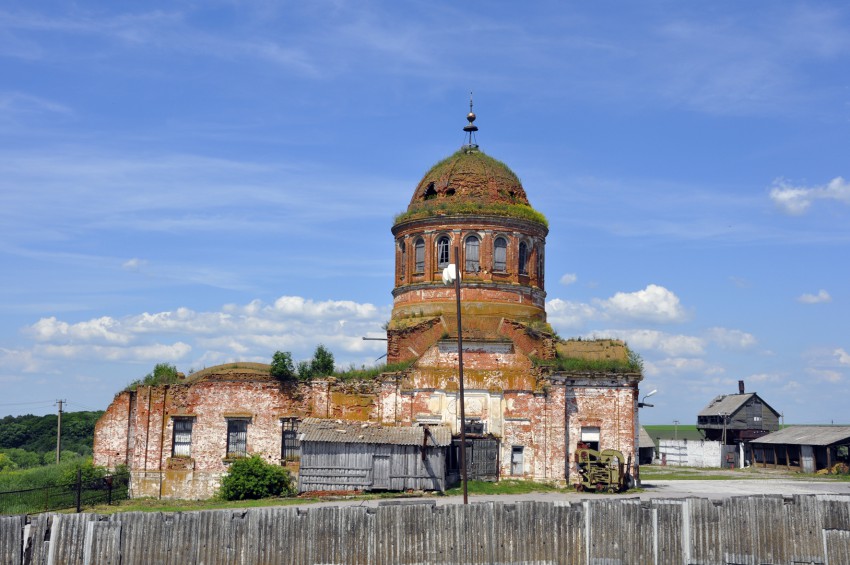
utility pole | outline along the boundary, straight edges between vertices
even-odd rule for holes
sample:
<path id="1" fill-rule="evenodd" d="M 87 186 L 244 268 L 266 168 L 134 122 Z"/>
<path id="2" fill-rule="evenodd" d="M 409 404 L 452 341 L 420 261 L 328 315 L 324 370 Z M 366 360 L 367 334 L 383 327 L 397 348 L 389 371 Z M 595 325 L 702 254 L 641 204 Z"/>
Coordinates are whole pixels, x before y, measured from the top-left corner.
<path id="1" fill-rule="evenodd" d="M 56 462 L 58 465 L 60 461 L 61 443 L 61 427 L 62 413 L 63 403 L 67 402 L 67 400 L 57 400 L 56 403 L 58 406 L 57 433 L 56 454 Z"/>

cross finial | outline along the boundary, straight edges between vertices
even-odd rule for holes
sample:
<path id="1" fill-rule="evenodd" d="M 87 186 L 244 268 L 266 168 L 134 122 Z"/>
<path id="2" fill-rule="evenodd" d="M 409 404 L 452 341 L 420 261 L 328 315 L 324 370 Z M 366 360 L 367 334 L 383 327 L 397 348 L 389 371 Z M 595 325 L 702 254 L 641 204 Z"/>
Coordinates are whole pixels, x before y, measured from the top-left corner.
<path id="1" fill-rule="evenodd" d="M 478 150 L 478 145 L 474 143 L 475 139 L 474 132 L 478 131 L 478 127 L 474 123 L 476 116 L 473 111 L 473 101 L 472 92 L 470 92 L 470 110 L 467 116 L 468 124 L 464 126 L 463 130 L 468 134 L 467 143 L 463 148 L 468 152 Z"/>

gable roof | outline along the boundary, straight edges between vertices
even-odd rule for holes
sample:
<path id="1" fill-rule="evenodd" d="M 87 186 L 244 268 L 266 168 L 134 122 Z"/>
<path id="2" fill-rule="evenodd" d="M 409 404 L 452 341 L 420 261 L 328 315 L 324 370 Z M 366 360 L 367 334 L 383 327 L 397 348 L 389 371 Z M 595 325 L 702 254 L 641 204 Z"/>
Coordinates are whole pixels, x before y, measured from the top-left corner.
<path id="1" fill-rule="evenodd" d="M 643 426 L 639 427 L 638 446 L 640 448 L 648 448 L 650 447 L 654 448 L 655 444 L 651 437 Z"/>
<path id="2" fill-rule="evenodd" d="M 704 408 L 699 412 L 698 416 L 710 416 L 731 415 L 738 411 L 742 407 L 753 397 L 757 397 L 761 403 L 773 412 L 778 416 L 780 414 L 755 393 L 747 393 L 745 394 L 738 394 L 720 395 L 716 397 Z"/>
<path id="3" fill-rule="evenodd" d="M 442 425 L 428 426 L 429 436 L 426 443 L 425 428 L 420 426 L 383 426 L 379 423 L 356 421 L 313 418 L 306 418 L 298 427 L 300 442 L 311 442 L 349 443 L 403 445 L 437 447 L 444 447 L 450 445 L 452 441 L 450 427 Z"/>
<path id="4" fill-rule="evenodd" d="M 841 442 L 850 441 L 850 426 L 791 426 L 752 440 L 750 443 L 771 444 L 826 446 Z"/>

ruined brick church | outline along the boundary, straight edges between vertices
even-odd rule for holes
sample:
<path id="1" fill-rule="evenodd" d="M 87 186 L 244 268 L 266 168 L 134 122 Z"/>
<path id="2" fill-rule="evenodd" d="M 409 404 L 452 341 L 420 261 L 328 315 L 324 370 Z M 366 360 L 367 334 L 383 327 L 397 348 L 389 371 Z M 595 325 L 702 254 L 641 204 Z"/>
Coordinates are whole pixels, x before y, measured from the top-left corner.
<path id="1" fill-rule="evenodd" d="M 574 451 L 579 442 L 598 449 L 615 449 L 632 458 L 637 456 L 639 361 L 619 340 L 561 340 L 547 324 L 545 306 L 545 245 L 548 229 L 545 217 L 533 209 L 517 176 L 504 164 L 484 154 L 474 142 L 475 116 L 470 110 L 465 128 L 470 142 L 426 172 L 414 190 L 409 206 L 393 223 L 395 262 L 392 317 L 387 328 L 387 361 L 407 368 L 367 380 L 315 378 L 308 382 L 282 382 L 270 376 L 268 364 L 231 363 L 196 372 L 177 384 L 141 387 L 118 394 L 96 426 L 94 452 L 96 465 L 127 465 L 131 472 L 131 495 L 167 498 L 205 498 L 214 495 L 231 462 L 252 453 L 313 478 L 301 490 L 370 490 L 408 483 L 394 482 L 421 473 L 423 464 L 402 459 L 400 448 L 438 436 L 448 439 L 431 447 L 445 451 L 438 474 L 450 484 L 457 476 L 460 426 L 467 434 L 467 457 L 470 479 L 523 478 L 567 484 L 575 483 Z M 454 259 L 457 247 L 462 327 L 458 329 L 455 288 L 444 284 L 441 273 Z M 465 421 L 460 422 L 457 332 L 462 336 L 465 391 Z M 327 452 L 326 462 L 306 472 L 301 463 L 309 441 L 311 454 Z M 339 441 L 347 442 L 349 459 L 334 459 Z M 326 435 L 316 423 L 330 420 L 338 424 Z M 425 430 L 425 436 L 412 434 L 418 426 Z"/>

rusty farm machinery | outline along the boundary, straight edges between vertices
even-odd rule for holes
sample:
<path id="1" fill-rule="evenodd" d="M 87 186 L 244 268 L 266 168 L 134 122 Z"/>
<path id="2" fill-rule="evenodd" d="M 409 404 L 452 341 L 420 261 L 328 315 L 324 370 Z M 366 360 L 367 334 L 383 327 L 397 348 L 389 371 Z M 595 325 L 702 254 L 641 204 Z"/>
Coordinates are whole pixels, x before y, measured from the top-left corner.
<path id="1" fill-rule="evenodd" d="M 586 447 L 577 449 L 575 453 L 575 460 L 579 475 L 579 481 L 576 485 L 576 491 L 591 491 L 612 493 L 625 491 L 630 487 L 631 478 L 627 471 L 631 466 L 631 456 L 627 462 L 620 451 L 609 449 L 600 452 Z"/>

